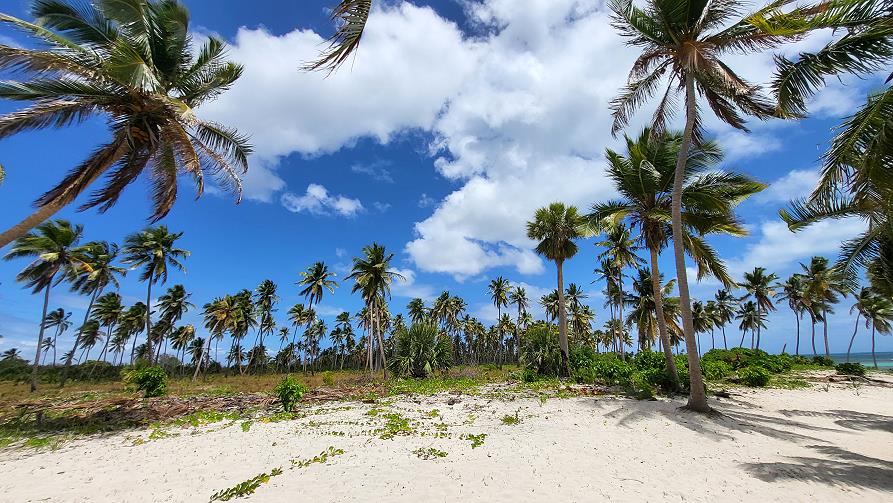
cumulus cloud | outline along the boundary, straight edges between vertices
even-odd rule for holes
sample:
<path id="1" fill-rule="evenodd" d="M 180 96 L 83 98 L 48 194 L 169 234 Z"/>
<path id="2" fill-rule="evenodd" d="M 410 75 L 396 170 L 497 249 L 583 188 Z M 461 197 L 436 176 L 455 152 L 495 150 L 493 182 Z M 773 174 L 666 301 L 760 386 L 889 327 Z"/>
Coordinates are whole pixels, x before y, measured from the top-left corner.
<path id="1" fill-rule="evenodd" d="M 329 194 L 324 186 L 317 184 L 309 184 L 306 193 L 300 196 L 290 192 L 283 193 L 281 197 L 281 203 L 287 210 L 295 213 L 306 212 L 317 215 L 326 215 L 337 214 L 350 217 L 364 210 L 362 203 L 357 199 L 353 199 L 340 195 L 334 196 Z"/>
<path id="2" fill-rule="evenodd" d="M 395 268 L 394 271 L 403 277 L 397 279 L 392 283 L 391 290 L 392 295 L 396 297 L 413 298 L 420 298 L 427 302 L 433 300 L 437 294 L 435 288 L 429 285 L 417 282 L 417 272 L 409 268 Z"/>
<path id="3" fill-rule="evenodd" d="M 770 183 L 769 187 L 761 193 L 756 196 L 756 200 L 762 202 L 780 202 L 785 203 L 793 199 L 808 196 L 817 185 L 819 180 L 819 172 L 816 168 L 811 170 L 792 170 L 786 175 Z"/>
<path id="4" fill-rule="evenodd" d="M 375 180 L 387 183 L 395 183 L 388 167 L 393 164 L 389 161 L 380 160 L 366 164 L 355 164 L 350 167 L 351 171 L 355 173 L 367 175 Z"/>

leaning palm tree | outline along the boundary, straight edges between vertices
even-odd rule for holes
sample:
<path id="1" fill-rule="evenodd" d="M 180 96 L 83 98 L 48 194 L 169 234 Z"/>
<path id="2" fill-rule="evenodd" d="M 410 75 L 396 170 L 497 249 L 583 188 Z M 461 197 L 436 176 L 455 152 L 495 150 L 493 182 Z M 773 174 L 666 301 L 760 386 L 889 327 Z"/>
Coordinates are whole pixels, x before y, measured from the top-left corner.
<path id="1" fill-rule="evenodd" d="M 387 379 L 387 364 L 384 347 L 383 332 L 380 328 L 382 323 L 379 314 L 384 302 L 390 297 L 390 286 L 396 279 L 403 279 L 402 275 L 392 269 L 390 264 L 394 254 L 386 252 L 384 246 L 374 243 L 363 248 L 363 257 L 354 257 L 351 272 L 346 278 L 355 280 L 352 292 L 360 292 L 365 303 L 368 317 L 367 369 L 373 371 L 373 334 L 377 339 L 384 379 Z"/>
<path id="2" fill-rule="evenodd" d="M 72 323 L 69 319 L 72 313 L 68 312 L 68 314 L 62 307 L 48 313 L 45 322 L 45 329 L 56 328 L 53 337 L 50 341 L 50 346 L 53 351 L 53 366 L 56 366 L 57 356 L 57 352 L 56 354 L 58 337 L 70 328 L 71 328 Z"/>
<path id="3" fill-rule="evenodd" d="M 852 346 L 856 337 L 861 317 L 865 316 L 867 322 L 867 317 L 866 315 L 873 299 L 874 293 L 868 288 L 862 288 L 859 293 L 854 296 L 854 303 L 850 310 L 850 315 L 855 311 L 857 315 L 854 326 L 854 331 L 848 346 L 847 353 L 846 362 L 849 363 Z"/>
<path id="4" fill-rule="evenodd" d="M 499 332 L 499 348 L 502 349 L 502 341 L 504 334 L 502 331 L 503 325 L 499 322 L 502 318 L 502 308 L 508 307 L 509 300 L 508 298 L 511 288 L 510 282 L 502 276 L 500 276 L 491 281 L 488 287 L 490 295 L 491 301 L 497 310 L 497 329 Z"/>
<path id="5" fill-rule="evenodd" d="M 190 255 L 189 251 L 175 247 L 175 243 L 184 233 L 170 233 L 165 225 L 151 227 L 126 237 L 123 251 L 125 256 L 124 263 L 130 265 L 131 269 L 142 268 L 139 281 L 147 281 L 146 305 L 148 310 L 146 314 L 145 324 L 147 337 L 147 353 L 152 360 L 151 320 L 152 309 L 151 300 L 152 285 L 160 281 L 163 285 L 167 280 L 169 266 L 185 272 L 185 268 L 181 261 Z"/>
<path id="6" fill-rule="evenodd" d="M 761 315 L 776 310 L 772 300 L 775 295 L 775 281 L 779 278 L 775 273 L 766 274 L 765 268 L 756 266 L 752 272 L 745 272 L 743 281 L 740 286 L 744 288 L 747 293 L 745 298 L 751 298 L 755 301 L 758 311 L 761 311 Z M 756 349 L 760 348 L 761 338 L 761 328 L 758 324 L 756 327 Z"/>
<path id="7" fill-rule="evenodd" d="M 715 295 L 715 311 L 716 321 L 722 332 L 724 349 L 728 349 L 725 327 L 734 317 L 738 304 L 739 300 L 730 294 L 729 290 L 721 289 Z"/>
<path id="8" fill-rule="evenodd" d="M 878 368 L 876 356 L 876 333 L 889 334 L 893 328 L 893 302 L 888 296 L 879 294 L 874 296 L 865 309 L 865 320 L 866 326 L 871 326 L 872 332 L 872 336 L 871 349 L 874 369 Z"/>
<path id="9" fill-rule="evenodd" d="M 51 288 L 70 276 L 70 271 L 77 269 L 82 264 L 74 250 L 83 232 L 83 227 L 64 220 L 56 220 L 39 225 L 35 232 L 31 232 L 17 239 L 10 252 L 6 254 L 5 259 L 10 260 L 17 258 L 35 258 L 16 277 L 17 281 L 25 283 L 25 288 L 31 288 L 33 293 L 44 292 L 43 305 L 35 357 L 33 365 L 30 388 L 32 392 L 36 391 L 39 359 L 44 337 Z"/>
<path id="10" fill-rule="evenodd" d="M 559 340 L 562 362 L 562 375 L 566 377 L 570 375 L 569 368 L 569 354 L 567 330 L 567 318 L 563 282 L 563 264 L 577 253 L 578 249 L 575 241 L 583 237 L 582 228 L 585 221 L 575 206 L 567 206 L 560 202 L 556 202 L 537 210 L 532 221 L 527 222 L 527 235 L 529 239 L 538 241 L 535 251 L 556 264 L 557 280 L 559 331 Z"/>
<path id="11" fill-rule="evenodd" d="M 116 324 L 119 323 L 124 313 L 121 296 L 115 292 L 110 292 L 96 299 L 95 305 L 92 318 L 98 322 L 101 328 L 105 327 L 105 331 L 110 337 L 106 337 L 104 346 L 99 359 L 103 360 L 112 341 Z"/>
<path id="12" fill-rule="evenodd" d="M 779 297 L 782 300 L 786 300 L 789 307 L 795 315 L 796 327 L 796 332 L 795 355 L 799 355 L 800 339 L 800 323 L 805 310 L 803 276 L 795 273 L 790 276 L 781 286 L 782 292 Z"/>
<path id="13" fill-rule="evenodd" d="M 658 278 L 661 274 L 658 261 L 660 253 L 668 244 L 672 235 L 671 221 L 676 172 L 676 161 L 683 142 L 682 134 L 667 132 L 656 134 L 647 128 L 636 138 L 626 137 L 626 156 L 609 149 L 605 153 L 608 160 L 607 173 L 620 194 L 618 199 L 594 205 L 587 218 L 589 226 L 596 231 L 625 221 L 638 232 L 638 236 L 649 253 L 657 315 L 656 319 L 668 371 L 672 380 L 677 383 L 675 360 L 663 317 L 663 298 Z M 742 174 L 717 170 L 716 166 L 723 158 L 718 144 L 703 142 L 688 149 L 681 189 L 683 232 L 681 241 L 686 252 L 697 263 L 699 279 L 708 276 L 716 277 L 728 289 L 735 284 L 715 250 L 703 238 L 714 233 L 742 237 L 748 233 L 736 218 L 735 210 L 738 205 L 752 195 L 764 189 L 764 185 Z M 701 374 L 691 371 L 692 388 L 703 389 L 698 382 Z M 690 348 L 689 355 L 697 356 L 697 348 Z M 700 364 L 689 361 L 690 367 Z"/>
<path id="14" fill-rule="evenodd" d="M 166 333 L 162 334 L 165 341 L 165 352 L 167 341 L 172 339 L 177 324 L 190 309 L 196 307 L 189 300 L 191 294 L 186 291 L 183 285 L 178 284 L 168 289 L 167 292 L 158 298 L 158 304 L 160 312 L 160 320 L 164 322 L 166 329 Z M 156 350 L 156 360 L 161 353 L 161 345 L 159 344 Z"/>
<path id="15" fill-rule="evenodd" d="M 43 46 L 31 49 L 0 45 L 0 71 L 23 72 L 28 80 L 0 82 L 0 98 L 28 102 L 28 107 L 0 116 L 0 139 L 25 131 L 76 124 L 95 116 L 105 116 L 111 126 L 111 140 L 97 148 L 88 158 L 36 201 L 37 211 L 0 235 L 1 248 L 68 205 L 105 174 L 107 181 L 80 208 L 98 207 L 101 213 L 115 204 L 124 189 L 146 171 L 151 181 L 153 205 L 151 220 L 156 222 L 170 211 L 177 197 L 179 174 L 192 177 L 201 196 L 205 172 L 215 175 L 219 185 L 241 193 L 240 174 L 247 171 L 247 158 L 252 150 L 245 137 L 224 126 L 198 119 L 193 110 L 227 90 L 241 76 L 242 66 L 225 61 L 224 41 L 212 35 L 198 51 L 193 48 L 187 9 L 175 0 L 146 0 L 75 2 L 68 0 L 35 0 L 32 7 L 33 23 L 0 13 L 0 20 L 36 38 Z"/>
<path id="16" fill-rule="evenodd" d="M 730 53 L 752 53 L 775 47 L 800 36 L 803 31 L 792 22 L 802 10 L 796 9 L 793 14 L 780 12 L 784 2 L 774 2 L 750 15 L 740 18 L 740 4 L 732 1 L 682 0 L 647 0 L 644 9 L 634 5 L 633 0 L 612 0 L 613 25 L 628 42 L 643 49 L 629 75 L 629 82 L 610 106 L 614 119 L 612 130 L 615 134 L 624 128 L 635 110 L 665 83 L 666 89 L 654 113 L 652 124 L 654 134 L 662 133 L 675 112 L 678 92 L 684 93 L 685 126 L 677 156 L 671 208 L 672 231 L 674 236 L 683 236 L 683 176 L 691 145 L 700 143 L 703 136 L 697 100 L 699 94 L 719 119 L 735 128 L 746 130 L 743 114 L 765 119 L 779 115 L 770 100 L 762 95 L 759 87 L 744 80 L 721 60 Z M 692 385 L 688 408 L 700 411 L 709 410 L 701 382 L 686 270 L 684 239 L 674 239 L 673 243 L 682 314 Z"/>
<path id="17" fill-rule="evenodd" d="M 832 306 L 840 301 L 840 296 L 848 294 L 853 283 L 846 269 L 830 266 L 829 260 L 825 257 L 813 256 L 808 266 L 801 263 L 804 277 L 804 286 L 809 304 L 816 313 L 823 323 L 824 344 L 826 357 L 830 357 L 828 329 L 828 315 L 832 310 Z"/>

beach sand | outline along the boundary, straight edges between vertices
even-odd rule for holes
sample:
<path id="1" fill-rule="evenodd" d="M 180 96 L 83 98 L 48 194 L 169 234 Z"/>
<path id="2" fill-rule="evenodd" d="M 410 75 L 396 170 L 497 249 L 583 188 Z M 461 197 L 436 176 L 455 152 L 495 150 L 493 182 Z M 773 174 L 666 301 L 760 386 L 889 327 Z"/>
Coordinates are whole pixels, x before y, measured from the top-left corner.
<path id="1" fill-rule="evenodd" d="M 150 440 L 151 429 L 71 441 L 54 451 L 7 450 L 0 453 L 0 502 L 207 502 L 213 493 L 278 467 L 283 470 L 240 502 L 295 502 L 410 501 L 416 502 L 537 501 L 711 501 L 860 502 L 893 500 L 893 388 L 835 383 L 797 390 L 732 390 L 732 397 L 711 400 L 721 416 L 707 417 L 679 410 L 682 400 L 641 401 L 608 395 L 542 399 L 496 387 L 475 396 L 445 394 L 379 403 L 341 402 L 302 406 L 303 418 L 277 422 L 253 422 L 245 432 L 241 421 L 223 421 L 197 428 L 168 426 Z M 344 451 L 303 467 L 291 462 L 310 459 L 331 447 Z M 432 447 L 447 455 L 424 460 L 413 451 Z M 517 414 L 519 424 L 504 425 L 502 417 Z M 473 448 L 473 438 L 483 443 Z"/>

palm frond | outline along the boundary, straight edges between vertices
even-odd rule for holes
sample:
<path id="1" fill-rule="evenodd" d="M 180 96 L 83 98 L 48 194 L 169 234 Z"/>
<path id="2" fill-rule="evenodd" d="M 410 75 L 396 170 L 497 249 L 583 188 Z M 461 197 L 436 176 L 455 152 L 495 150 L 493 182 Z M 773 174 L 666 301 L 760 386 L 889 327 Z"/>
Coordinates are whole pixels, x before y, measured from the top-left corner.
<path id="1" fill-rule="evenodd" d="M 361 41 L 372 6 L 372 0 L 342 0 L 332 12 L 331 18 L 337 26 L 335 32 L 328 41 L 329 46 L 316 60 L 303 65 L 302 69 L 306 71 L 326 70 L 330 73 L 336 70 L 352 54 L 357 50 Z"/>

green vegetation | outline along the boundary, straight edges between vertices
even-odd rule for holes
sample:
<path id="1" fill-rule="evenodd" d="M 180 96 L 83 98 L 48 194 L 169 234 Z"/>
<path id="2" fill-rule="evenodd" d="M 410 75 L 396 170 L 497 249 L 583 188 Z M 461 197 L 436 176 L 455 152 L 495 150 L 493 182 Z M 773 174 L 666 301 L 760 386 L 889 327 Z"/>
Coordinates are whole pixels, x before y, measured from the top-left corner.
<path id="1" fill-rule="evenodd" d="M 227 489 L 216 492 L 210 497 L 210 501 L 228 501 L 234 498 L 247 496 L 252 494 L 263 484 L 267 483 L 273 477 L 282 474 L 281 468 L 273 468 L 269 474 L 262 473 Z"/>
<path id="2" fill-rule="evenodd" d="M 390 361 L 391 369 L 397 377 L 408 375 L 415 378 L 424 378 L 435 371 L 448 369 L 452 363 L 453 348 L 450 337 L 440 331 L 432 324 L 414 323 L 410 328 L 397 331 L 394 354 Z"/>
<path id="3" fill-rule="evenodd" d="M 373 431 L 375 435 L 384 440 L 392 439 L 396 436 L 401 435 L 410 435 L 416 432 L 415 427 L 411 424 L 410 420 L 398 413 L 388 413 L 383 416 L 386 420 L 384 426 Z"/>
<path id="4" fill-rule="evenodd" d="M 142 391 L 145 397 L 156 397 L 161 396 L 167 391 L 167 374 L 160 366 L 151 366 L 149 367 L 136 368 L 124 373 L 124 382 L 138 391 Z"/>
<path id="5" fill-rule="evenodd" d="M 755 387 L 766 387 L 769 383 L 771 374 L 770 371 L 763 367 L 758 365 L 752 365 L 743 368 L 738 371 L 741 380 L 745 385 Z"/>
<path id="6" fill-rule="evenodd" d="M 414 454 L 420 458 L 425 460 L 429 460 L 446 457 L 448 453 L 444 451 L 431 447 L 427 448 L 419 448 L 413 451 L 413 455 Z"/>
<path id="7" fill-rule="evenodd" d="M 302 396 L 306 393 L 307 389 L 305 385 L 291 376 L 287 376 L 275 387 L 274 392 L 282 405 L 284 412 L 292 412 L 295 406 Z"/>
<path id="8" fill-rule="evenodd" d="M 501 423 L 504 425 L 511 426 L 515 425 L 520 424 L 521 420 L 519 416 L 519 411 L 516 411 L 515 414 L 504 415 L 501 419 Z"/>
<path id="9" fill-rule="evenodd" d="M 472 434 L 468 433 L 470 434 L 466 434 L 461 438 L 465 439 L 470 440 L 472 449 L 474 449 L 484 444 L 484 440 L 488 435 L 483 433 L 479 434 Z"/>
<path id="10" fill-rule="evenodd" d="M 329 446 L 326 450 L 317 455 L 312 458 L 301 460 L 292 460 L 291 463 L 293 468 L 305 468 L 314 464 L 323 464 L 331 457 L 342 455 L 346 452 L 342 449 Z"/>
<path id="11" fill-rule="evenodd" d="M 862 364 L 858 363 L 839 363 L 835 367 L 837 374 L 845 375 L 858 376 L 864 376 L 866 373 L 866 369 Z"/>

